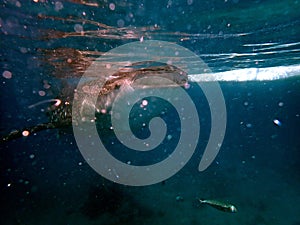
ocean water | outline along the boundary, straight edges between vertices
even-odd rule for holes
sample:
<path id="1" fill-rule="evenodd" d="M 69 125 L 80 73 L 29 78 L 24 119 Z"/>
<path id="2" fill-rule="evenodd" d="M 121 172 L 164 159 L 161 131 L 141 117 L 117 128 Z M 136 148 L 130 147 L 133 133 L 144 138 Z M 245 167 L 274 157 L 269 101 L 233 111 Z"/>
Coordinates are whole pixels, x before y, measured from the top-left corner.
<path id="1" fill-rule="evenodd" d="M 148 138 L 152 134 L 148 126 L 152 117 L 160 116 L 167 125 L 167 135 L 155 150 L 147 152 L 137 152 L 123 145 L 114 133 L 109 116 L 104 116 L 102 124 L 98 128 L 101 140 L 114 157 L 128 165 L 147 166 L 167 160 L 181 141 L 179 136 L 184 132 L 193 137 L 195 128 L 200 127 L 194 152 L 188 161 L 177 173 L 154 184 L 143 186 L 132 186 L 117 183 L 103 177 L 93 170 L 85 159 L 71 126 L 57 129 L 48 129 L 8 141 L 1 140 L 0 163 L 1 172 L 0 189 L 1 206 L 0 225 L 29 224 L 111 225 L 126 224 L 238 225 L 299 225 L 300 175 L 300 134 L 300 2 L 295 0 L 274 1 L 270 0 L 252 1 L 233 0 L 135 1 L 110 1 L 84 0 L 55 1 L 40 0 L 28 1 L 8 0 L 0 2 L 1 80 L 1 137 L 16 129 L 22 129 L 49 121 L 47 108 L 57 102 L 46 102 L 52 99 L 70 100 L 78 81 L 97 58 L 115 48 L 131 43 L 146 43 L 150 41 L 163 41 L 184 47 L 199 57 L 210 71 L 199 73 L 188 73 L 189 85 L 183 89 L 195 105 L 199 119 L 183 129 L 183 119 L 179 111 L 166 100 L 152 97 L 145 98 L 147 105 L 141 102 L 135 105 L 129 118 L 133 133 L 140 139 Z M 207 169 L 199 172 L 198 167 L 209 142 L 214 122 L 212 111 L 227 124 L 222 144 L 215 146 L 220 151 Z M 214 98 L 208 100 L 201 84 L 219 84 L 227 111 L 214 111 Z M 198 203 L 197 198 L 218 200 L 236 205 L 237 213 L 229 213 Z M 185 104 L 175 93 L 172 97 Z M 170 87 L 159 87 L 164 91 Z M 182 150 L 182 158 L 187 153 Z"/>

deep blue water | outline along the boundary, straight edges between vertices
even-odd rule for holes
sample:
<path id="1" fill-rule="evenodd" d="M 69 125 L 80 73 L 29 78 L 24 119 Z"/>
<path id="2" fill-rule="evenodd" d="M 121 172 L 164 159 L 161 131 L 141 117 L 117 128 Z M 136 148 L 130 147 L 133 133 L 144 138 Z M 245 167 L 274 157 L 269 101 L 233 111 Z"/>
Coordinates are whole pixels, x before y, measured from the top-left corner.
<path id="1" fill-rule="evenodd" d="M 159 40 L 172 42 L 184 47 L 198 55 L 209 67 L 213 74 L 244 69 L 241 75 L 246 81 L 219 81 L 227 108 L 227 123 L 225 137 L 219 153 L 211 165 L 203 172 L 198 172 L 198 165 L 209 138 L 211 123 L 209 104 L 196 82 L 190 82 L 190 88 L 185 90 L 194 102 L 199 114 L 201 129 L 195 152 L 187 164 L 176 174 L 163 182 L 143 187 L 132 187 L 114 183 L 100 176 L 85 161 L 79 150 L 71 128 L 47 130 L 7 142 L 1 142 L 0 166 L 1 170 L 0 190 L 1 206 L 0 224 L 183 224 L 217 225 L 221 224 L 270 225 L 299 225 L 300 177 L 300 157 L 299 153 L 300 145 L 300 72 L 286 78 L 262 80 L 247 79 L 246 70 L 252 68 L 274 68 L 281 73 L 280 67 L 299 66 L 300 53 L 300 1 L 244 1 L 240 0 L 216 1 L 106 1 L 11 1 L 1 1 L 0 17 L 1 65 L 1 136 L 14 130 L 48 121 L 46 110 L 48 103 L 31 108 L 27 107 L 44 100 L 68 96 L 85 70 L 96 57 L 114 48 L 134 41 Z M 149 98 L 149 111 L 160 115 L 168 125 L 168 133 L 172 138 L 166 137 L 156 150 L 138 154 L 127 149 L 115 138 L 108 119 L 104 124 L 108 131 L 101 137 L 112 155 L 123 162 L 138 165 L 149 165 L 168 158 L 178 143 L 181 130 L 178 113 L 170 104 L 163 100 Z M 195 198 L 217 199 L 230 202 L 238 208 L 237 214 L 227 213 L 206 206 L 200 206 L 196 203 Z M 137 137 L 144 138 L 150 136 L 149 128 L 139 125 L 133 129 Z M 139 106 L 132 113 L 130 122 L 134 125 L 136 116 L 141 114 Z M 155 111 L 157 101 L 162 112 Z"/>

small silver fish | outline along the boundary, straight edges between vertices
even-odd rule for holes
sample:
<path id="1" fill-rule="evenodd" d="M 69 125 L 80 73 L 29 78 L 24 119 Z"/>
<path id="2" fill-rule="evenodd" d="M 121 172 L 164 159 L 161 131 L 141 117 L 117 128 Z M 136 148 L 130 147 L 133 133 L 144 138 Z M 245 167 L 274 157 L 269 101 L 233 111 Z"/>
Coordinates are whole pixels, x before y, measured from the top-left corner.
<path id="1" fill-rule="evenodd" d="M 204 200 L 198 199 L 198 201 L 202 204 L 206 204 L 211 206 L 217 209 L 225 212 L 229 212 L 233 213 L 237 212 L 237 208 L 233 205 L 229 203 L 222 202 L 217 200 Z"/>

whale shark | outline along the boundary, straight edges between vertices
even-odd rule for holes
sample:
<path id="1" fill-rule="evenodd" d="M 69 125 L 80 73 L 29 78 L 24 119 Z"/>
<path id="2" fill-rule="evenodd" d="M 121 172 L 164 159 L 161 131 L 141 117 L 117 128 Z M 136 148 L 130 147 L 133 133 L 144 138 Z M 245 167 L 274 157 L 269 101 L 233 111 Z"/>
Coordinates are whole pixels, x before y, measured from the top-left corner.
<path id="1" fill-rule="evenodd" d="M 92 105 L 95 109 L 95 115 L 100 114 L 107 114 L 116 96 L 121 92 L 125 95 L 128 90 L 133 91 L 137 89 L 152 88 L 177 87 L 179 86 L 184 87 L 188 81 L 188 76 L 186 72 L 172 65 L 164 64 L 166 65 L 152 65 L 145 67 L 141 67 L 141 65 L 134 64 L 125 70 L 121 70 L 117 72 L 112 76 L 108 77 L 104 84 L 97 89 L 98 95 L 97 105 Z M 28 136 L 41 131 L 51 129 L 67 128 L 72 126 L 72 102 L 74 96 L 64 96 L 49 100 L 49 102 L 53 101 L 56 103 L 49 106 L 47 111 L 48 121 L 44 123 L 36 124 L 36 125 L 14 130 L 2 136 L 1 142 L 5 142 L 19 138 L 24 136 Z M 95 87 L 97 80 L 89 80 L 79 87 L 82 92 L 94 94 L 95 89 L 89 87 Z M 164 82 L 156 83 L 151 83 L 151 76 L 157 76 L 167 78 L 163 80 Z M 141 78 L 149 77 L 148 82 L 144 83 L 145 79 L 141 79 Z M 167 79 L 171 82 L 166 82 Z"/>

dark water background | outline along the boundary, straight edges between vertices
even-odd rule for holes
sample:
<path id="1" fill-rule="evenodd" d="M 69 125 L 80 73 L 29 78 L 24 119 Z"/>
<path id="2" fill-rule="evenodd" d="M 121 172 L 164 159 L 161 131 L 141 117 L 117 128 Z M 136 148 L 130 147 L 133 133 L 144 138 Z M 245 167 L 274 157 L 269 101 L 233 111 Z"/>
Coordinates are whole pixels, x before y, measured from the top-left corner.
<path id="1" fill-rule="evenodd" d="M 196 100 L 198 109 L 201 113 L 201 129 L 200 140 L 195 153 L 190 161 L 179 173 L 162 183 L 144 187 L 128 187 L 111 183 L 94 172 L 82 158 L 71 131 L 48 130 L 7 143 L 1 143 L 0 166 L 1 170 L 0 191 L 1 207 L 0 224 L 189 224 L 218 225 L 222 224 L 269 225 L 299 225 L 300 179 L 300 151 L 300 80 L 297 76 L 288 79 L 272 81 L 220 82 L 225 99 L 227 110 L 227 126 L 226 135 L 220 152 L 213 164 L 203 172 L 198 172 L 197 167 L 208 138 L 210 125 L 209 110 L 201 90 L 192 84 L 188 92 Z M 66 78 L 81 76 L 82 64 L 74 63 L 73 67 L 65 63 L 65 59 L 78 57 L 74 49 L 85 53 L 78 56 L 90 61 L 101 53 L 131 41 L 154 39 L 174 42 L 185 47 L 199 55 L 214 72 L 231 70 L 240 68 L 288 66 L 299 64 L 300 18 L 300 1 L 237 1 L 145 1 L 12 1 L 1 1 L 0 9 L 1 73 L 1 134 L 14 129 L 47 121 L 43 106 L 28 109 L 29 105 L 47 99 L 56 98 L 66 84 Z M 196 197 L 229 201 L 237 206 L 239 212 L 235 214 L 224 213 L 209 207 L 198 207 L 195 201 Z M 170 123 L 170 130 L 178 131 L 178 123 Z M 10 79 L 4 78 L 7 71 L 13 75 Z M 273 123 L 274 119 L 281 121 L 281 127 Z M 174 144 L 168 144 L 169 150 L 173 150 Z M 171 121 L 177 113 L 170 113 Z M 163 156 L 156 152 L 156 160 Z M 184 201 L 175 201 L 179 195 Z M 56 50 L 60 53 L 55 55 L 52 50 Z"/>

